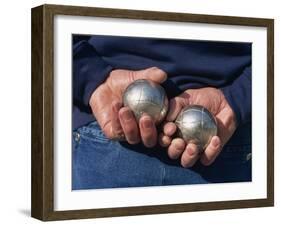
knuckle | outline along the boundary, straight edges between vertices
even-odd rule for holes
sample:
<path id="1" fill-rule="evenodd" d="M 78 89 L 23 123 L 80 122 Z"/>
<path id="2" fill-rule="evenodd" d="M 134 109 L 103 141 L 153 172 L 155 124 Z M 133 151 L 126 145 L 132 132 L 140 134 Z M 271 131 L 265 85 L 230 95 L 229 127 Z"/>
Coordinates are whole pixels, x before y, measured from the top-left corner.
<path id="1" fill-rule="evenodd" d="M 155 74 L 156 73 L 162 74 L 166 74 L 163 70 L 155 66 L 151 67 L 149 70 L 150 72 Z"/>
<path id="2" fill-rule="evenodd" d="M 153 71 L 160 70 L 158 67 L 154 66 L 149 69 L 151 70 L 155 70 Z"/>
<path id="3" fill-rule="evenodd" d="M 134 82 L 137 78 L 136 79 L 136 74 L 137 72 L 129 70 L 127 73 L 129 74 L 127 74 L 128 76 L 128 80 L 130 84 Z"/>

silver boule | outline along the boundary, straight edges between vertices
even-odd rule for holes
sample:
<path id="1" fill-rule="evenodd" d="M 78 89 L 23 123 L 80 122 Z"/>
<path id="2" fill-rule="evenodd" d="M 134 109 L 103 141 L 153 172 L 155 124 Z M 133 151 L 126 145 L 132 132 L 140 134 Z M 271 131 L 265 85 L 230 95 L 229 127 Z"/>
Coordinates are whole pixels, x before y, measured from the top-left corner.
<path id="1" fill-rule="evenodd" d="M 149 80 L 141 79 L 135 81 L 128 86 L 125 91 L 123 95 L 123 100 L 124 106 L 128 106 L 133 112 L 138 121 L 144 112 L 145 113 L 152 117 L 152 118 L 157 125 L 164 119 L 167 113 L 168 109 L 168 100 L 164 88 L 155 82 Z"/>
<path id="2" fill-rule="evenodd" d="M 175 122 L 179 130 L 179 134 L 186 142 L 190 142 L 196 144 L 202 151 L 206 148 L 210 141 L 213 136 L 217 135 L 217 125 L 216 120 L 212 114 L 208 110 L 202 106 L 196 105 L 190 105 L 182 110 L 182 111 L 178 116 Z"/>

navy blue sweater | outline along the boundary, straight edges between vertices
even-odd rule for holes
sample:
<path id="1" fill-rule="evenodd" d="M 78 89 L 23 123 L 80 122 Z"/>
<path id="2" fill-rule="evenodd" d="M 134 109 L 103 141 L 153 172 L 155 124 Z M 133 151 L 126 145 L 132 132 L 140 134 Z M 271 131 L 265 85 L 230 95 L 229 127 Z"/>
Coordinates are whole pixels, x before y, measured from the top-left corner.
<path id="1" fill-rule="evenodd" d="M 155 66 L 163 70 L 167 73 L 168 77 L 167 81 L 163 84 L 169 98 L 171 98 L 190 88 L 213 87 L 220 88 L 223 92 L 228 102 L 235 112 L 238 124 L 243 124 L 251 120 L 251 43 L 245 43 L 178 40 L 147 38 L 105 36 L 83 36 L 73 35 L 73 129 L 77 128 L 93 120 L 93 116 L 89 104 L 89 99 L 92 93 L 100 84 L 104 82 L 111 70 L 118 69 L 140 70 L 150 67 Z"/>

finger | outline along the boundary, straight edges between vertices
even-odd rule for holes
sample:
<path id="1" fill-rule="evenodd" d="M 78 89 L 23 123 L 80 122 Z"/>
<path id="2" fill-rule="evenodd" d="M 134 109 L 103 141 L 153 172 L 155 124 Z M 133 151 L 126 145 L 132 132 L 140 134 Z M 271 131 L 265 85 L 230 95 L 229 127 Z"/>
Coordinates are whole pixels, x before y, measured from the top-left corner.
<path id="1" fill-rule="evenodd" d="M 211 140 L 210 144 L 209 144 L 204 152 L 203 152 L 201 157 L 200 160 L 202 164 L 207 166 L 213 163 L 216 158 L 220 152 L 221 150 L 221 141 L 219 137 L 218 136 L 214 136 Z"/>
<path id="2" fill-rule="evenodd" d="M 180 112 L 183 108 L 184 107 L 188 105 L 188 100 L 182 97 L 176 97 L 172 99 L 171 99 L 169 103 L 169 111 L 166 118 L 167 121 L 175 121 L 175 120 Z"/>
<path id="3" fill-rule="evenodd" d="M 163 83 L 167 78 L 167 73 L 162 70 L 156 67 L 153 67 L 138 71 L 137 70 L 134 74 L 134 80 L 143 79 L 148 79 L 158 83 Z"/>
<path id="4" fill-rule="evenodd" d="M 158 141 L 160 145 L 160 146 L 165 147 L 167 147 L 171 144 L 172 140 L 170 137 L 165 135 L 166 134 L 161 133 L 160 132 Z"/>
<path id="5" fill-rule="evenodd" d="M 140 139 L 139 135 L 138 126 L 132 111 L 127 107 L 124 107 L 119 110 L 119 119 L 125 136 L 128 143 L 133 144 L 139 143 Z"/>
<path id="6" fill-rule="evenodd" d="M 192 167 L 198 159 L 199 157 L 199 150 L 196 144 L 190 143 L 186 146 L 185 150 L 182 155 L 181 160 L 181 165 L 185 168 Z"/>
<path id="7" fill-rule="evenodd" d="M 141 138 L 144 145 L 149 148 L 155 146 L 157 142 L 157 131 L 154 123 L 151 117 L 147 115 L 143 115 L 140 119 L 139 123 L 140 131 Z"/>
<path id="8" fill-rule="evenodd" d="M 163 131 L 166 136 L 170 136 L 170 137 L 174 135 L 177 129 L 177 125 L 176 127 L 175 123 L 171 122 L 168 122 L 164 125 L 163 130 Z"/>
<path id="9" fill-rule="evenodd" d="M 182 154 L 184 150 L 186 145 L 183 139 L 179 138 L 176 138 L 172 140 L 171 144 L 168 148 L 168 155 L 171 159 L 175 159 L 179 158 L 181 154 Z"/>
<path id="10" fill-rule="evenodd" d="M 111 119 L 111 123 L 112 127 L 111 128 L 111 133 L 113 137 L 117 137 L 117 138 L 122 136 L 123 135 L 124 135 L 123 131 L 119 118 L 119 110 L 121 109 L 122 105 L 120 102 L 113 102 L 112 104 Z"/>

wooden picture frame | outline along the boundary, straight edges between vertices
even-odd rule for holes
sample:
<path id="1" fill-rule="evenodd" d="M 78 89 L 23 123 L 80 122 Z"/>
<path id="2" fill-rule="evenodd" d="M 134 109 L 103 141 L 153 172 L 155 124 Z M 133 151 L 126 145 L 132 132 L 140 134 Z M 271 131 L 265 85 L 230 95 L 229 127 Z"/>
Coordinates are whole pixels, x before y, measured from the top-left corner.
<path id="1" fill-rule="evenodd" d="M 159 12 L 116 9 L 83 7 L 54 5 L 43 5 L 32 9 L 32 123 L 32 199 L 31 212 L 32 216 L 43 221 L 73 219 L 105 217 L 123 216 L 149 214 L 170 213 L 192 211 L 212 210 L 255 207 L 274 206 L 274 75 L 274 19 L 269 19 L 204 15 L 194 14 Z M 233 25 L 263 27 L 267 28 L 267 198 L 242 200 L 192 203 L 183 203 L 164 205 L 142 206 L 114 208 L 82 209 L 63 211 L 54 211 L 54 142 L 53 138 L 54 126 L 54 33 L 54 15 L 65 15 L 94 17 L 134 19 L 160 21 L 167 21 L 197 23 L 228 25 Z"/>

